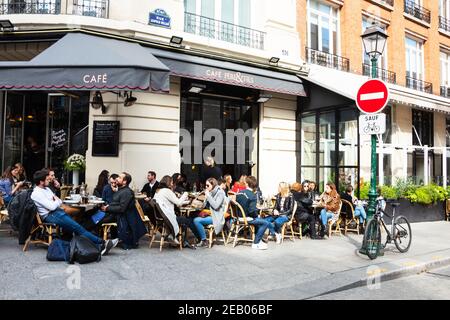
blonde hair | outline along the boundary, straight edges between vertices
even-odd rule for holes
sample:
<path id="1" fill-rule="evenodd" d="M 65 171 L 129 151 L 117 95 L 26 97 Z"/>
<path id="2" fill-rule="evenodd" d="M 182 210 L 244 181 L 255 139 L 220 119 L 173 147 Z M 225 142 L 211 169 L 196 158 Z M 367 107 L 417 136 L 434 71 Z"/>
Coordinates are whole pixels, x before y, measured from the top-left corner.
<path id="1" fill-rule="evenodd" d="M 285 182 L 280 182 L 279 185 L 280 194 L 282 197 L 286 197 L 288 196 L 290 191 L 289 184 Z"/>

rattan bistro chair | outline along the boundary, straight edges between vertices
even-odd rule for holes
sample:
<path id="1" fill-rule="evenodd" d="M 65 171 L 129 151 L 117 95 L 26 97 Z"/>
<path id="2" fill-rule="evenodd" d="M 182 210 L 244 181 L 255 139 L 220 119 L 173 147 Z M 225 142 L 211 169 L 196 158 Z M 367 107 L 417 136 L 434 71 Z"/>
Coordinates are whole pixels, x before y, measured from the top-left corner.
<path id="1" fill-rule="evenodd" d="M 445 215 L 446 221 L 450 221 L 450 199 L 446 199 L 445 202 Z"/>
<path id="2" fill-rule="evenodd" d="M 205 226 L 205 228 L 208 234 L 209 244 L 209 248 L 211 248 L 213 243 L 213 238 L 215 234 L 215 232 L 214 225 L 210 224 L 212 225 Z M 228 245 L 227 244 L 227 240 L 225 236 L 225 233 L 222 227 L 221 234 L 224 246 Z M 230 211 L 231 210 L 231 206 L 230 202 L 229 202 L 225 210 L 225 213 Z"/>
<path id="3" fill-rule="evenodd" d="M 156 222 L 153 228 L 152 236 L 149 244 L 149 248 L 151 248 L 154 242 L 159 243 L 160 245 L 160 252 L 161 252 L 164 244 L 165 236 L 170 232 L 166 226 L 166 222 L 162 210 L 155 200 L 151 199 L 149 203 L 151 209 L 151 213 L 153 216 L 153 220 Z M 183 231 L 180 225 L 179 238 L 178 240 L 180 244 L 179 247 L 181 251 L 183 247 L 182 234 Z M 158 232 L 160 235 L 160 241 L 155 241 L 156 235 Z"/>
<path id="4" fill-rule="evenodd" d="M 343 206 L 345 203 L 344 209 L 345 207 L 345 216 L 343 217 L 344 227 L 344 235 L 346 235 L 348 230 L 349 231 L 356 232 L 359 236 L 360 225 L 359 218 L 354 216 L 354 208 L 352 204 L 348 201 L 344 199 L 341 199 Z M 341 216 L 343 216 L 343 213 L 341 208 Z"/>
<path id="5" fill-rule="evenodd" d="M 246 214 L 244 210 L 240 204 L 231 198 L 230 203 L 230 208 L 231 218 L 233 222 L 226 242 L 228 244 L 231 238 L 233 238 L 233 247 L 235 247 L 238 241 L 253 242 L 255 238 L 255 227 L 248 223 L 254 219 L 250 217 L 247 218 Z M 237 213 L 239 209 L 241 216 L 240 218 Z M 240 232 L 244 234 L 240 238 L 239 236 Z"/>
<path id="6" fill-rule="evenodd" d="M 59 235 L 59 228 L 56 224 L 46 223 L 42 222 L 40 215 L 37 212 L 36 215 L 35 222 L 31 230 L 30 234 L 25 243 L 23 249 L 24 252 L 27 251 L 29 244 L 43 244 L 49 246 L 55 236 Z"/>
<path id="7" fill-rule="evenodd" d="M 153 230 L 153 227 L 149 218 L 145 215 L 143 210 L 142 207 L 137 199 L 135 201 L 135 205 L 140 217 L 144 224 L 147 230 L 147 233 L 144 235 L 149 237 L 149 239 L 151 239 Z"/>
<path id="8" fill-rule="evenodd" d="M 328 220 L 327 232 L 329 238 L 330 237 L 332 233 L 342 235 L 340 225 L 342 221 L 341 214 L 342 205 L 342 201 L 340 201 L 339 206 L 339 208 L 337 214 L 338 217 L 337 220 L 331 219 Z M 335 226 L 334 231 L 333 229 L 333 225 Z"/>
<path id="9" fill-rule="evenodd" d="M 293 210 L 292 215 L 289 221 L 284 224 L 283 225 L 281 230 L 282 240 L 283 243 L 285 236 L 290 236 L 291 240 L 295 243 L 295 235 L 299 235 L 300 239 L 301 239 L 302 230 L 301 227 L 301 223 L 299 223 L 298 232 L 294 230 L 294 226 L 296 223 L 295 219 L 295 215 L 298 206 L 297 201 L 294 200 L 294 206 Z"/>

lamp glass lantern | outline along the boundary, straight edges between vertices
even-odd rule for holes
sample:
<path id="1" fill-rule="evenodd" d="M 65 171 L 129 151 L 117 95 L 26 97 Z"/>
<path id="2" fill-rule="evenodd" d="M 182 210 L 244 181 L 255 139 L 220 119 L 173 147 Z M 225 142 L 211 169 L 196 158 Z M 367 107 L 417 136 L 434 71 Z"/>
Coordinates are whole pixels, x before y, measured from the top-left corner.
<path id="1" fill-rule="evenodd" d="M 383 54 L 388 36 L 383 28 L 377 25 L 373 25 L 368 27 L 361 36 L 366 54 L 373 58 L 377 58 Z"/>

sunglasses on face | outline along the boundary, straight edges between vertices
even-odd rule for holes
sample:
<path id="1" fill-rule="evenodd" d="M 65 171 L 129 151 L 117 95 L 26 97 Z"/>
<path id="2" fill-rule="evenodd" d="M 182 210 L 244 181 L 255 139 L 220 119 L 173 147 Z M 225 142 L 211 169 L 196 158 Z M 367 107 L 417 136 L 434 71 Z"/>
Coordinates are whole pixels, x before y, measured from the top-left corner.
<path id="1" fill-rule="evenodd" d="M 211 187 L 211 185 L 210 184 L 206 184 L 206 187 Z"/>

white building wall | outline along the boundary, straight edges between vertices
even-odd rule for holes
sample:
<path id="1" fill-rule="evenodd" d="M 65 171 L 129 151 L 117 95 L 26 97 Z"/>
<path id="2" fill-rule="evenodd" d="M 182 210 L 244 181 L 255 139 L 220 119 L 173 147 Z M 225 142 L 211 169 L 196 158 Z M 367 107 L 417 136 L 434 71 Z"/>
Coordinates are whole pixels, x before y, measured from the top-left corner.
<path id="1" fill-rule="evenodd" d="M 92 129 L 94 120 L 120 120 L 119 157 L 92 157 L 92 130 L 89 130 L 89 144 L 87 152 L 87 168 L 86 173 L 87 181 L 90 191 L 96 184 L 98 175 L 103 169 L 107 169 L 110 173 L 119 173 L 125 171 L 131 174 L 133 178 L 132 186 L 140 189 L 146 182 L 146 177 L 149 170 L 156 171 L 158 180 L 165 174 L 170 175 L 180 170 L 179 139 L 180 89 L 180 78 L 171 77 L 170 94 L 162 94 L 133 92 L 133 96 L 137 97 L 137 101 L 132 107 L 123 107 L 122 99 L 111 93 L 103 93 L 104 104 L 109 106 L 106 114 L 102 114 L 100 110 L 90 109 L 89 124 Z"/>
<path id="2" fill-rule="evenodd" d="M 296 153 L 296 121 L 297 97 L 288 95 L 277 94 L 271 93 L 274 97 L 262 105 L 261 110 L 259 153 L 259 184 L 264 195 L 275 194 L 277 193 L 279 182 L 284 182 L 293 183 L 296 179 L 297 158 Z"/>

